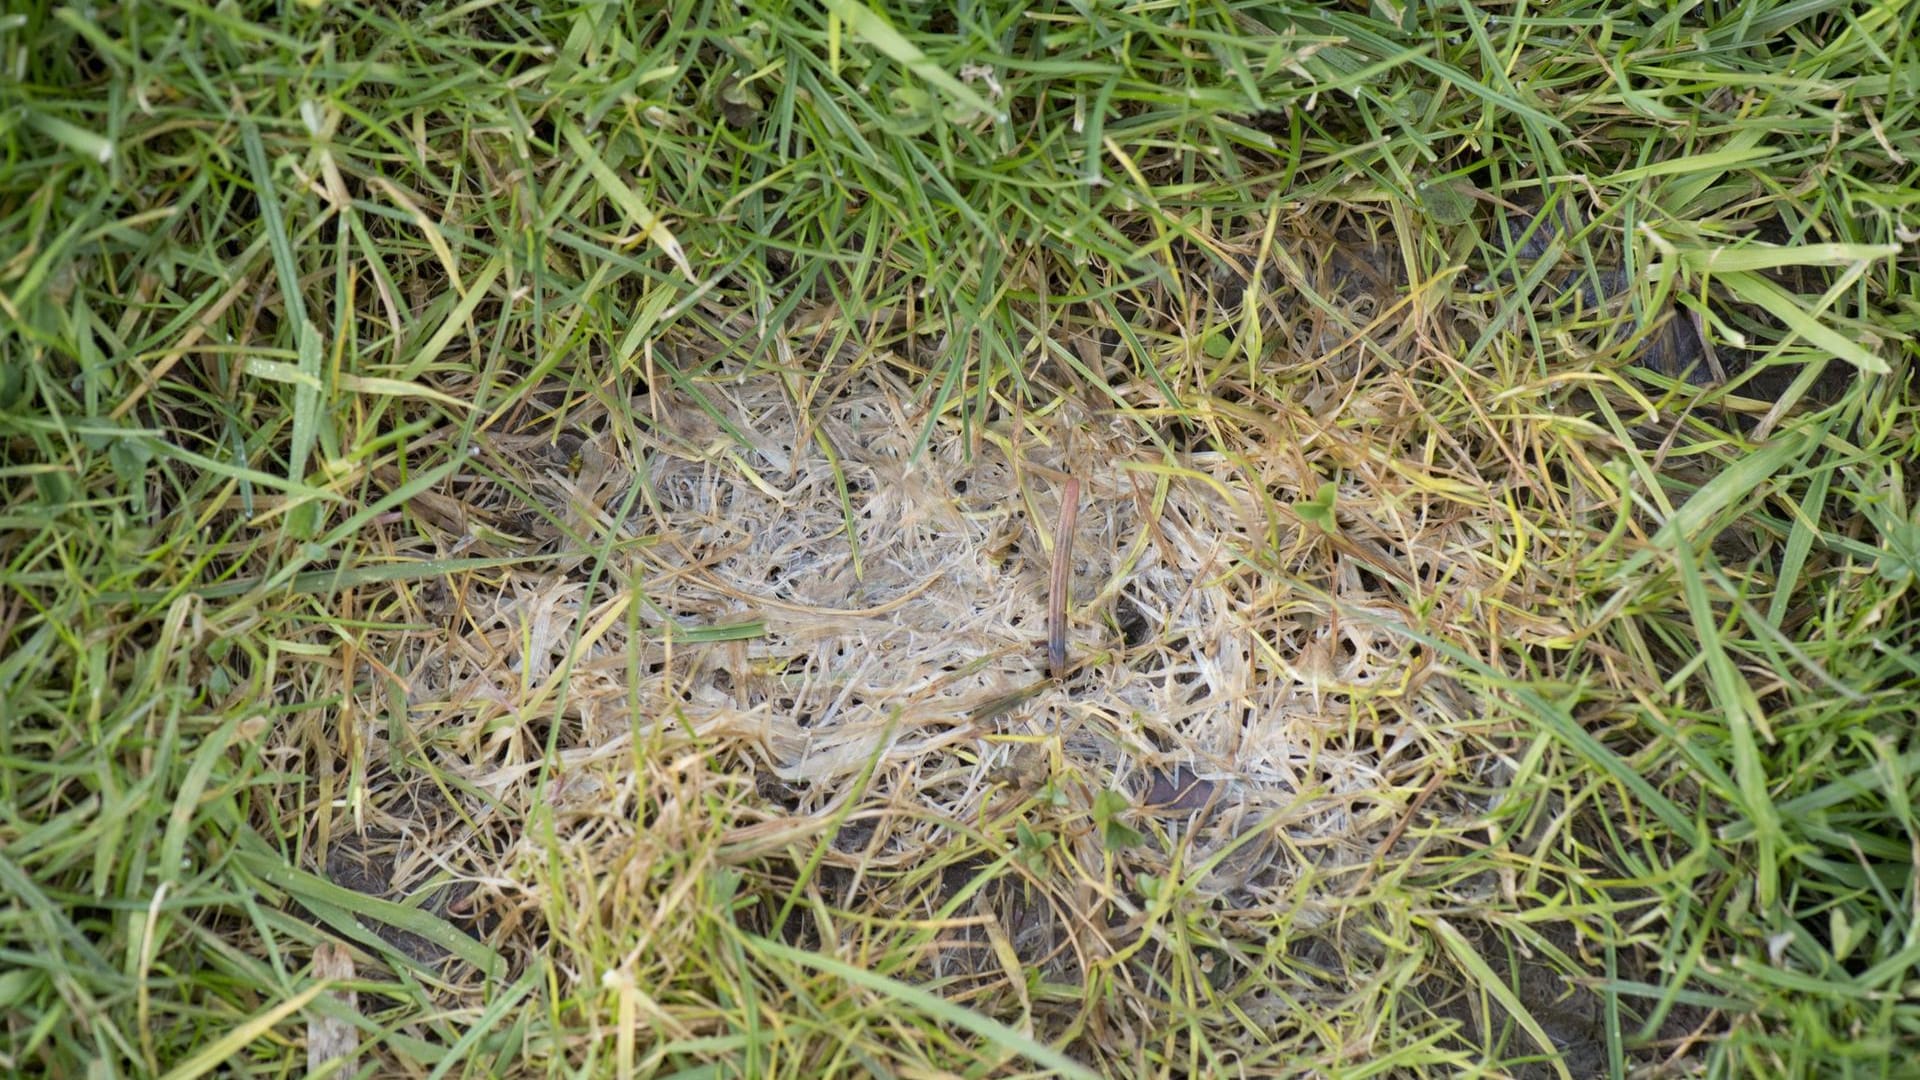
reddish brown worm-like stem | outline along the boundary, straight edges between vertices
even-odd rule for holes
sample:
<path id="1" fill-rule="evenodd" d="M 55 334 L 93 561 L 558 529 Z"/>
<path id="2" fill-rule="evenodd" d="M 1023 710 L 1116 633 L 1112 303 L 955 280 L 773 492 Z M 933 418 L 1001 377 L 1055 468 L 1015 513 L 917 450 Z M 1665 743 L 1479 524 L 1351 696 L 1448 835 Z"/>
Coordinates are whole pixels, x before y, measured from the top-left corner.
<path id="1" fill-rule="evenodd" d="M 1064 678 L 1067 668 L 1067 640 L 1068 602 L 1072 568 L 1071 550 L 1076 527 L 1080 485 L 1076 476 L 1067 480 L 1063 488 L 1060 518 L 1055 535 L 1048 608 L 1048 635 L 1047 644 L 1049 675 L 1055 680 Z"/>

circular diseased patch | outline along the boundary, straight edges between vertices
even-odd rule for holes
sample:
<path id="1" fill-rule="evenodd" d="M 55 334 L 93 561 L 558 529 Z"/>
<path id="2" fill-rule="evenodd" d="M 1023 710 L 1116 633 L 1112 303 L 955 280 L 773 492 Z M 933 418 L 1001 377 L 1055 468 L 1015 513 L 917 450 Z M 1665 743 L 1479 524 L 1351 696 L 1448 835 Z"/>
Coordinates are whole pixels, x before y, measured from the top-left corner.
<path id="1" fill-rule="evenodd" d="M 1200 812 L 1222 843 L 1283 807 L 1292 825 L 1314 834 L 1351 827 L 1354 798 L 1381 784 L 1379 738 L 1354 730 L 1353 694 L 1430 709 L 1382 690 L 1409 684 L 1409 649 L 1379 625 L 1333 614 L 1327 600 L 1393 615 L 1400 601 L 1383 575 L 1327 570 L 1325 558 L 1285 558 L 1316 543 L 1276 513 L 1269 473 L 1286 467 L 1280 455 L 1259 470 L 1209 451 L 1171 462 L 1132 424 L 1036 417 L 988 424 L 969 455 L 961 425 L 939 425 L 916 457 L 923 419 L 883 386 L 856 387 L 809 419 L 796 414 L 781 383 L 769 379 L 731 384 L 715 406 L 756 449 L 722 441 L 657 452 L 646 463 L 651 490 L 632 528 L 655 539 L 635 552 L 628 576 L 645 592 L 651 628 L 638 700 L 683 711 L 697 730 L 748 738 L 805 812 L 831 802 L 881 754 L 872 791 L 967 821 L 1034 740 L 1057 740 L 1057 764 L 1152 811 L 1153 791 L 1177 790 L 1174 807 Z M 1066 477 L 1080 478 L 1079 511 L 1070 546 L 1069 678 L 1047 679 L 1048 592 Z M 759 621 L 758 633 L 740 640 L 700 644 L 704 632 Z M 676 612 L 673 631 L 655 613 Z"/>

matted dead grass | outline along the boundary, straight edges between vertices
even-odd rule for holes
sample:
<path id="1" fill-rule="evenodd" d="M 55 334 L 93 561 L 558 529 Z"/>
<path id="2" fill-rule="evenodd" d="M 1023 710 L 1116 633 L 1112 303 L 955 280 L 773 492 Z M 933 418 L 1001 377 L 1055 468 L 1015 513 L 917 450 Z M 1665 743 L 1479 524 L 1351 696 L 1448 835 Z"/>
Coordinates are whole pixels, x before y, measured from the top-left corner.
<path id="1" fill-rule="evenodd" d="M 1458 343 L 1494 310 L 1448 291 L 1459 267 L 1409 272 L 1381 222 L 1307 227 L 1281 245 L 1253 235 L 1212 265 L 1267 268 L 1251 319 L 1244 277 L 1201 270 L 1202 304 L 1139 313 L 1180 401 L 1120 363 L 1105 327 L 1063 323 L 1029 370 L 1045 409 L 996 398 L 976 426 L 909 389 L 938 381 L 920 365 L 942 342 L 910 330 L 818 370 L 832 311 L 805 312 L 783 342 L 786 370 L 719 358 L 716 342 L 663 342 L 658 367 L 542 389 L 482 443 L 471 473 L 394 523 L 394 548 L 544 558 L 438 589 L 396 592 L 419 631 L 367 643 L 395 691 L 348 703 L 371 798 L 350 820 L 316 817 L 316 860 L 335 871 L 348 834 L 386 840 L 386 875 L 333 874 L 350 888 L 433 901 L 523 967 L 542 955 L 589 998 L 621 956 L 667 1037 L 712 1033 L 719 1012 L 693 989 L 716 961 L 702 919 L 742 875 L 787 901 L 759 931 L 853 957 L 1058 1036 L 1123 1047 L 1194 1023 L 1281 1060 L 1308 1047 L 1328 1061 L 1363 1058 L 1388 1008 L 1485 1028 L 1490 1004 L 1435 982 L 1412 917 L 1471 920 L 1478 905 L 1517 910 L 1513 862 L 1467 859 L 1430 881 L 1425 856 L 1485 846 L 1488 807 L 1517 766 L 1510 727 L 1398 627 L 1417 627 L 1492 663 L 1545 664 L 1584 633 L 1577 566 L 1613 523 L 1614 499 L 1580 483 L 1578 445 L 1608 438 L 1541 408 L 1553 381 L 1482 401 L 1472 387 L 1527 380 L 1461 368 Z M 1556 958 L 1510 959 L 1559 1000 L 1539 1003 L 1561 1048 L 1599 1045 L 1597 1007 L 1567 976 L 1583 967 L 1574 933 Z M 1042 639 L 1065 480 L 1082 492 L 1071 546 L 1070 675 L 1049 681 Z M 1261 362 L 1210 357 L 1196 326 L 1256 326 L 1269 345 Z M 1338 492 L 1331 532 L 1295 512 L 1330 481 Z"/>

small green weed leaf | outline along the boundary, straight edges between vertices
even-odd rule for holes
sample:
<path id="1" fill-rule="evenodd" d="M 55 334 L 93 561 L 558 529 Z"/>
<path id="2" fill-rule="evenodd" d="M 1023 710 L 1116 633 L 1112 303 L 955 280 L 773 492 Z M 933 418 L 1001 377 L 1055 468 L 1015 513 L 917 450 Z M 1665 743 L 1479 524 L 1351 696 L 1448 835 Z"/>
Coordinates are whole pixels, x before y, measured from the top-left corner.
<path id="1" fill-rule="evenodd" d="M 1157 903 L 1162 897 L 1166 890 L 1166 883 L 1161 877 L 1151 874 L 1141 874 L 1135 880 L 1142 897 L 1150 903 Z"/>
<path id="2" fill-rule="evenodd" d="M 1204 338 L 1202 344 L 1203 352 L 1209 357 L 1216 360 L 1224 359 L 1230 354 L 1234 345 L 1234 340 L 1230 332 L 1224 328 L 1213 330 Z"/>
<path id="3" fill-rule="evenodd" d="M 69 473 L 64 467 L 33 473 L 33 479 L 39 501 L 51 507 L 64 507 L 73 497 L 73 484 Z"/>
<path id="4" fill-rule="evenodd" d="M 1896 584 L 1920 577 L 1920 521 L 1895 519 L 1885 522 L 1882 526 L 1886 547 L 1879 557 L 1877 568 L 1880 575 L 1891 583 Z"/>
<path id="5" fill-rule="evenodd" d="M 1104 790 L 1096 796 L 1092 810 L 1093 818 L 1100 832 L 1103 844 L 1112 851 L 1145 844 L 1145 838 L 1141 833 L 1124 822 L 1121 817 L 1130 807 L 1130 801 L 1118 791 Z"/>
<path id="6" fill-rule="evenodd" d="M 721 100 L 726 104 L 743 108 L 757 114 L 765 109 L 765 101 L 750 83 L 729 77 L 724 83 L 720 92 Z"/>
<path id="7" fill-rule="evenodd" d="M 108 451 L 109 462 L 117 478 L 124 484 L 132 485 L 142 478 L 153 457 L 151 449 L 137 442 L 123 439 L 114 441 Z"/>
<path id="8" fill-rule="evenodd" d="M 1435 223 L 1445 226 L 1458 226 L 1471 218 L 1474 206 L 1473 186 L 1462 181 L 1442 181 L 1421 186 L 1420 194 L 1421 200 L 1428 215 Z"/>
<path id="9" fill-rule="evenodd" d="M 730 908 L 735 898 L 739 893 L 743 878 L 738 870 L 728 867 L 723 867 L 711 872 L 708 880 L 711 899 L 715 910 L 726 910 Z"/>
<path id="10" fill-rule="evenodd" d="M 31 1001 L 34 995 L 44 991 L 47 977 L 40 972 L 19 969 L 5 973 L 0 973 L 0 1008 L 17 1008 Z"/>
<path id="11" fill-rule="evenodd" d="M 934 124 L 935 107 L 932 95 L 917 85 L 904 85 L 894 88 L 889 95 L 893 104 L 893 120 L 890 126 L 891 133 L 903 137 L 913 137 L 931 130 Z"/>
<path id="12" fill-rule="evenodd" d="M 933 110 L 933 99 L 931 94 L 921 87 L 909 84 L 896 87 L 889 92 L 894 102 L 894 110 L 896 115 L 904 117 L 918 117 L 928 115 Z"/>
<path id="13" fill-rule="evenodd" d="M 1056 838 L 1050 831 L 1033 829 L 1024 822 L 1018 822 L 1016 826 L 1016 839 L 1018 848 L 1013 857 L 1027 870 L 1037 876 L 1045 875 L 1047 866 L 1046 854 L 1056 842 Z"/>
<path id="14" fill-rule="evenodd" d="M 1331 481 L 1320 485 L 1312 499 L 1295 502 L 1292 507 L 1297 516 L 1303 521 L 1332 534 L 1336 529 L 1335 505 L 1337 498 L 1337 485 Z"/>
<path id="15" fill-rule="evenodd" d="M 1832 945 L 1832 953 L 1835 961 L 1845 961 L 1863 939 L 1868 928 L 1865 924 L 1856 924 L 1851 921 L 1843 907 L 1835 907 L 1829 910 L 1829 934 Z"/>

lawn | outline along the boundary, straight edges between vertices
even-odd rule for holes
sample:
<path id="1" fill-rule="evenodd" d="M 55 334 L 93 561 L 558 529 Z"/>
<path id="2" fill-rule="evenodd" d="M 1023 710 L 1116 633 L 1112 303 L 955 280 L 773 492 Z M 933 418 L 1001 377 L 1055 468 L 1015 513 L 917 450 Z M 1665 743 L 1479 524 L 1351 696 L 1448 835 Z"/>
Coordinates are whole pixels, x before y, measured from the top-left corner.
<path id="1" fill-rule="evenodd" d="M 1912 1076 L 1920 1056 L 1920 392 L 1919 3 L 1749 2 L 907 4 L 902 0 L 447 4 L 129 2 L 8 5 L 0 29 L 0 1073 L 57 1076 L 1754 1076 Z"/>

